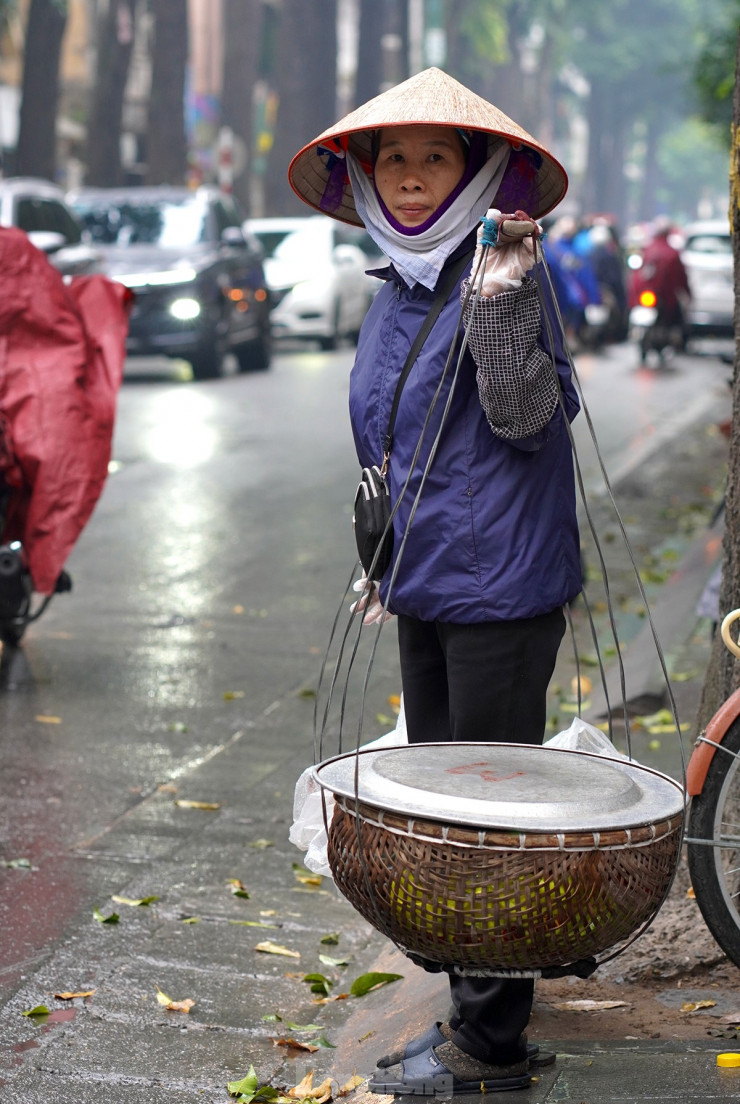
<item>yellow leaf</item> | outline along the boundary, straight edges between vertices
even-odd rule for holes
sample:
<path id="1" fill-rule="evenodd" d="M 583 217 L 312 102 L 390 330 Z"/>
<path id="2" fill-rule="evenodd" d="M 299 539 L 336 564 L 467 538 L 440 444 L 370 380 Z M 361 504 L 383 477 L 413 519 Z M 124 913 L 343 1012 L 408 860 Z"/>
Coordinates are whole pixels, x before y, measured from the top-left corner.
<path id="1" fill-rule="evenodd" d="M 157 1002 L 166 1009 L 172 1011 L 177 1011 L 185 1013 L 189 1013 L 190 1009 L 195 1005 L 195 1000 L 188 998 L 181 1001 L 175 1001 L 165 994 L 157 986 Z"/>
<path id="2" fill-rule="evenodd" d="M 317 1104 L 324 1104 L 331 1099 L 333 1084 L 331 1078 L 328 1078 L 314 1089 L 313 1084 L 313 1071 L 310 1071 L 302 1080 L 298 1085 L 291 1089 L 287 1090 L 287 1096 L 294 1100 L 304 1100 L 309 1098 Z"/>
<path id="3" fill-rule="evenodd" d="M 696 895 L 692 885 L 690 886 L 687 891 L 687 897 L 690 899 L 694 900 L 696 899 Z"/>
<path id="4" fill-rule="evenodd" d="M 255 946 L 255 950 L 263 953 L 267 953 L 295 958 L 300 958 L 300 953 L 280 945 L 274 943 L 268 940 L 262 942 Z"/>
<path id="5" fill-rule="evenodd" d="M 711 1000 L 700 1000 L 696 1002 L 687 1002 L 681 1005 L 681 1011 L 686 1012 L 691 1012 L 716 1006 L 717 1001 Z"/>
<path id="6" fill-rule="evenodd" d="M 92 996 L 96 990 L 92 989 L 93 990 L 70 992 L 67 991 L 53 994 L 55 998 L 61 1000 L 71 1000 L 77 998 L 84 998 Z"/>
<path id="7" fill-rule="evenodd" d="M 220 809 L 220 803 L 215 803 L 181 799 L 177 799 L 174 803 L 178 807 L 204 810 L 209 811 L 214 811 Z"/>
<path id="8" fill-rule="evenodd" d="M 57 716 L 51 715 L 36 715 L 35 720 L 40 723 L 49 724 L 61 724 L 62 722 L 61 718 Z"/>
<path id="9" fill-rule="evenodd" d="M 339 1088 L 337 1095 L 342 1096 L 347 1095 L 363 1083 L 364 1079 L 359 1075 L 356 1072 L 346 1083 Z"/>
<path id="10" fill-rule="evenodd" d="M 181 1001 L 173 1001 L 165 1006 L 167 1010 L 189 1014 L 191 1008 L 195 1005 L 195 1000 L 188 998 Z"/>
<path id="11" fill-rule="evenodd" d="M 223 696 L 224 700 L 234 700 L 244 698 L 246 692 L 242 691 L 224 691 Z"/>

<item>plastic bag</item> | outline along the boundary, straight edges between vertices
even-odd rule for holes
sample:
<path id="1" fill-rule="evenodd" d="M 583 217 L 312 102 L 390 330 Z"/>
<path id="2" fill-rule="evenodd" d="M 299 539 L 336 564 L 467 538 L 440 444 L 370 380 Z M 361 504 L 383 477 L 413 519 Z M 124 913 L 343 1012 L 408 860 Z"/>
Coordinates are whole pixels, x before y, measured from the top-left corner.
<path id="1" fill-rule="evenodd" d="M 335 802 L 330 792 L 323 792 L 321 787 L 312 775 L 313 767 L 307 767 L 297 781 L 294 794 L 293 819 L 289 834 L 289 841 L 305 852 L 304 865 L 314 873 L 332 878 L 327 856 L 327 837 L 326 826 L 331 823 Z M 394 730 L 363 746 L 362 750 L 398 746 L 408 743 L 402 700 L 397 724 Z M 324 817 L 324 804 L 326 808 L 326 825 Z"/>
<path id="2" fill-rule="evenodd" d="M 619 752 L 613 744 L 603 732 L 580 718 L 574 718 L 569 728 L 557 734 L 544 742 L 543 746 L 591 753 L 627 761 L 629 757 Z"/>

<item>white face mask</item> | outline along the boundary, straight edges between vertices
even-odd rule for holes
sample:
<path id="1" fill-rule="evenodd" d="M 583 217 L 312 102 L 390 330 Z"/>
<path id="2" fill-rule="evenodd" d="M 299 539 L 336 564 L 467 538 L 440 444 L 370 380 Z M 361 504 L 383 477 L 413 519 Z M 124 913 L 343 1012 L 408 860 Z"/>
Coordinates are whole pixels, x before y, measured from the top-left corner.
<path id="1" fill-rule="evenodd" d="M 508 163 L 511 146 L 503 140 L 477 174 L 433 225 L 420 234 L 405 235 L 391 225 L 383 212 L 373 182 L 352 153 L 348 152 L 346 161 L 356 208 L 370 236 L 378 247 L 387 255 L 409 287 L 419 283 L 431 290 L 435 287 L 441 270 L 447 259 L 484 215 L 493 202 Z"/>

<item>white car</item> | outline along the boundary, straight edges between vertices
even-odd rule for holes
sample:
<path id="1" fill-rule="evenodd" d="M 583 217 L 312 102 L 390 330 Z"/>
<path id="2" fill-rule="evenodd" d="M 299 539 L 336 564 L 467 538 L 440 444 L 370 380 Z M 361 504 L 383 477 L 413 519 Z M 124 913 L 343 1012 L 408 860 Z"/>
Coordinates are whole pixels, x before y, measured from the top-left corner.
<path id="1" fill-rule="evenodd" d="M 0 226 L 15 227 L 25 231 L 33 244 L 47 255 L 51 263 L 66 276 L 84 275 L 102 271 L 103 264 L 100 252 L 87 240 L 81 224 L 66 201 L 63 191 L 51 183 L 42 179 L 22 177 L 10 177 L 0 181 Z"/>
<path id="2" fill-rule="evenodd" d="M 683 229 L 684 243 L 681 255 L 687 273 L 692 296 L 687 313 L 688 332 L 690 337 L 734 337 L 733 315 L 734 311 L 733 254 L 729 223 L 724 220 L 710 220 L 692 223 Z"/>
<path id="3" fill-rule="evenodd" d="M 370 303 L 380 284 L 377 279 L 366 274 L 367 269 L 387 264 L 364 231 L 318 214 L 319 216 L 248 219 L 244 225 L 245 230 L 260 242 L 264 251 L 264 270 L 273 305 L 271 320 L 273 337 L 317 341 L 325 349 L 335 348 L 341 339 L 355 340 Z"/>

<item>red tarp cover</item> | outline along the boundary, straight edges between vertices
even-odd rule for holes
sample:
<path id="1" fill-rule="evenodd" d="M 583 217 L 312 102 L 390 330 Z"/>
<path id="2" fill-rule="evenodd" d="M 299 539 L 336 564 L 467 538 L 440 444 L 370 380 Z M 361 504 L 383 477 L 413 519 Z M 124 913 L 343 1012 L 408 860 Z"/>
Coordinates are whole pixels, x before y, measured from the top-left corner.
<path id="1" fill-rule="evenodd" d="M 2 543 L 20 539 L 36 592 L 51 594 L 61 570 L 103 489 L 110 456 L 117 393 L 122 379 L 130 295 L 126 288 L 100 275 L 76 277 L 67 285 L 59 273 L 20 230 L 0 228 L 0 479 L 12 488 Z"/>

